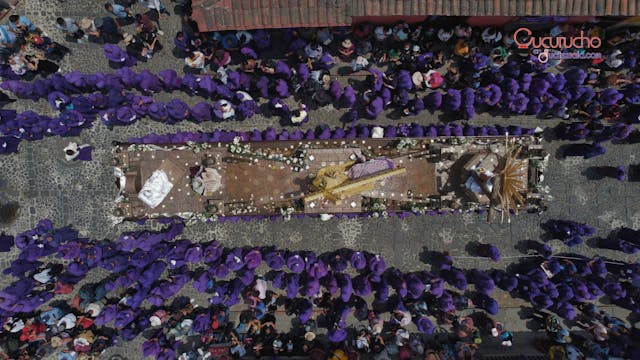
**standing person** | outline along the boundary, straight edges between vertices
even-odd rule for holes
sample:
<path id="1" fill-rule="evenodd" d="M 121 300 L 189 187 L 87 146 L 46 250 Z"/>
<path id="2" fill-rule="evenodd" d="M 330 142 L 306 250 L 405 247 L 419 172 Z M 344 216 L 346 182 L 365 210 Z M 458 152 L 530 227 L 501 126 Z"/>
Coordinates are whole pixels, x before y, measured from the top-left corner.
<path id="1" fill-rule="evenodd" d="M 67 40 L 73 42 L 82 43 L 81 39 L 85 36 L 84 32 L 79 28 L 78 24 L 74 19 L 70 18 L 66 18 L 58 17 L 56 20 L 56 27 L 60 30 L 67 36 Z"/>
<path id="2" fill-rule="evenodd" d="M 93 148 L 89 144 L 85 144 L 78 146 L 78 144 L 74 142 L 70 142 L 67 147 L 64 148 L 65 156 L 66 160 L 69 161 L 75 160 L 90 161 L 92 160 L 91 152 Z"/>
<path id="3" fill-rule="evenodd" d="M 128 25 L 134 22 L 134 18 L 133 18 L 131 10 L 127 7 L 121 5 L 115 4 L 107 3 L 104 5 L 104 9 L 115 16 L 118 27 Z"/>
<path id="4" fill-rule="evenodd" d="M 163 14 L 170 15 L 165 6 L 158 0 L 140 0 L 140 3 L 149 9 L 149 15 L 153 20 L 157 22 L 158 26 L 158 34 L 162 36 L 165 33 L 161 29 L 160 24 L 160 20 Z"/>

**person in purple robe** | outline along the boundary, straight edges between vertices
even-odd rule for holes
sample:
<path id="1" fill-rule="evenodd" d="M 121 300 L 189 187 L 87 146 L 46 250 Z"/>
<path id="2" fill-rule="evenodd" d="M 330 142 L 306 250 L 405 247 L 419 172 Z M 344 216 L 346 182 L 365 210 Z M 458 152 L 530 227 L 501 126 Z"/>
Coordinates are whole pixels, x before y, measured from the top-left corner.
<path id="1" fill-rule="evenodd" d="M 244 262 L 242 261 L 243 257 L 241 248 L 234 248 L 228 253 L 226 257 L 225 264 L 231 271 L 238 271 L 244 267 Z"/>
<path id="2" fill-rule="evenodd" d="M 462 96 L 460 91 L 455 89 L 449 89 L 444 97 L 443 105 L 442 106 L 445 111 L 455 111 L 459 110 L 459 109 L 462 104 Z"/>
<path id="3" fill-rule="evenodd" d="M 189 116 L 190 110 L 186 103 L 181 100 L 177 99 L 173 99 L 167 103 L 166 108 L 170 118 L 173 122 L 177 122 L 181 121 L 185 119 Z"/>
<path id="4" fill-rule="evenodd" d="M 191 109 L 190 114 L 191 119 L 196 122 L 200 123 L 201 122 L 208 121 L 212 121 L 212 110 L 211 105 L 207 102 L 199 102 Z"/>
<path id="5" fill-rule="evenodd" d="M 12 136 L 0 136 L 0 154 L 18 153 L 18 145 L 20 141 L 21 140 Z"/>
<path id="6" fill-rule="evenodd" d="M 163 85 L 165 90 L 168 91 L 179 90 L 182 86 L 182 79 L 178 75 L 175 70 L 171 69 L 166 69 L 158 72 L 158 77 Z"/>
<path id="7" fill-rule="evenodd" d="M 613 88 L 606 88 L 598 94 L 598 96 L 599 100 L 602 105 L 609 106 L 617 104 L 624 96 L 624 94 L 620 92 Z"/>
<path id="8" fill-rule="evenodd" d="M 153 103 L 149 105 L 148 112 L 149 117 L 156 121 L 165 122 L 169 121 L 169 114 L 164 103 L 160 102 L 153 102 Z"/>
<path id="9" fill-rule="evenodd" d="M 565 146 L 563 153 L 563 157 L 572 156 L 581 156 L 585 159 L 589 159 L 603 154 L 607 151 L 605 148 L 599 144 L 593 144 L 582 143 L 578 144 L 570 144 Z"/>
<path id="10" fill-rule="evenodd" d="M 498 248 L 495 245 L 491 244 L 483 244 L 479 249 L 479 255 L 491 258 L 494 262 L 498 262 L 500 259 L 500 252 Z"/>
<path id="11" fill-rule="evenodd" d="M 250 251 L 244 256 L 244 260 L 245 266 L 246 268 L 252 271 L 259 267 L 262 261 L 262 256 L 259 250 L 255 249 L 254 249 Z"/>
<path id="12" fill-rule="evenodd" d="M 286 81 L 282 79 L 278 79 L 276 82 L 275 91 L 279 97 L 284 98 L 290 97 L 288 85 Z"/>
<path id="13" fill-rule="evenodd" d="M 287 298 L 291 299 L 295 298 L 299 290 L 300 286 L 300 275 L 296 273 L 287 273 L 284 278 L 284 282 L 286 289 L 286 294 Z"/>
<path id="14" fill-rule="evenodd" d="M 370 119 L 376 119 L 383 109 L 383 99 L 380 97 L 376 97 L 367 105 L 366 112 L 367 114 Z"/>
<path id="15" fill-rule="evenodd" d="M 350 108 L 355 104 L 356 100 L 356 93 L 354 89 L 349 85 L 348 85 L 344 87 L 344 90 L 340 99 L 340 103 L 341 107 L 346 108 Z"/>
<path id="16" fill-rule="evenodd" d="M 148 70 L 144 70 L 138 75 L 139 79 L 138 87 L 144 92 L 149 93 L 156 93 L 162 91 L 163 87 L 163 84 L 159 78 Z"/>
<path id="17" fill-rule="evenodd" d="M 590 132 L 583 123 L 564 123 L 564 122 L 555 127 L 555 131 L 556 137 L 562 140 L 576 141 L 579 140 L 584 139 L 588 136 Z"/>

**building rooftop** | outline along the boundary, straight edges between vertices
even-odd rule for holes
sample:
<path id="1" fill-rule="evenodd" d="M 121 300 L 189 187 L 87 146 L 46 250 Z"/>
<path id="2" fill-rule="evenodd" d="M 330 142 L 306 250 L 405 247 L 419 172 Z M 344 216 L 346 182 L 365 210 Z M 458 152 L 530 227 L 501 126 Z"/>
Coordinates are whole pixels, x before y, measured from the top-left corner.
<path id="1" fill-rule="evenodd" d="M 199 25 L 201 31 L 231 30 L 246 29 L 300 27 L 349 26 L 356 18 L 380 17 L 440 15 L 445 16 L 612 16 L 632 16 L 640 14 L 640 0 L 192 0 L 193 18 Z"/>

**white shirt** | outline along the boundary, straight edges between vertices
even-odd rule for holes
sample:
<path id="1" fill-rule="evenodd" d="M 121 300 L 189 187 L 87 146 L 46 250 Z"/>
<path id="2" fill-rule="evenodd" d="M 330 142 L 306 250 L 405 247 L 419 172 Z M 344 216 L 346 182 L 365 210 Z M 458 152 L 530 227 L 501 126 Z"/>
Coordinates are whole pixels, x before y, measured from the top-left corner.
<path id="1" fill-rule="evenodd" d="M 140 2 L 145 6 L 150 9 L 161 10 L 162 6 L 160 2 L 160 0 L 141 0 Z"/>
<path id="2" fill-rule="evenodd" d="M 185 58 L 185 64 L 190 67 L 193 68 L 203 69 L 205 66 L 205 60 L 203 52 L 195 51 L 192 53 L 196 56 L 194 57 L 189 57 Z"/>
<path id="3" fill-rule="evenodd" d="M 51 280 L 51 275 L 49 274 L 50 270 L 48 268 L 34 275 L 33 278 L 37 281 L 44 284 L 45 283 L 49 283 Z"/>
<path id="4" fill-rule="evenodd" d="M 98 303 L 94 303 L 96 302 L 88 304 L 85 308 L 85 312 L 88 313 L 91 311 L 91 315 L 89 316 L 95 317 L 99 315 L 101 311 L 102 306 Z"/>
<path id="5" fill-rule="evenodd" d="M 77 143 L 73 142 L 70 142 L 64 149 L 65 155 L 65 159 L 68 161 L 74 160 L 79 154 L 78 147 Z M 73 152 L 71 155 L 67 154 L 67 150 L 71 150 Z"/>
<path id="6" fill-rule="evenodd" d="M 292 116 L 291 118 L 291 122 L 295 124 L 298 123 L 302 122 L 307 116 L 307 111 L 301 109 L 300 112 L 299 116 Z"/>
<path id="7" fill-rule="evenodd" d="M 64 325 L 67 330 L 74 328 L 76 324 L 77 318 L 73 313 L 68 313 L 59 320 L 57 324 L 58 326 L 63 325 Z"/>

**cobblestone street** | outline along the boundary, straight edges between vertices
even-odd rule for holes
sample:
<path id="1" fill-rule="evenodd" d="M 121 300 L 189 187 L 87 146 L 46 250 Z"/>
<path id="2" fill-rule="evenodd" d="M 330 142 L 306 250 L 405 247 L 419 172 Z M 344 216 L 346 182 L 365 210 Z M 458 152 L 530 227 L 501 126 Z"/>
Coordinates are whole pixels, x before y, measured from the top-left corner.
<path id="1" fill-rule="evenodd" d="M 472 214 L 379 219 L 332 219 L 326 222 L 316 219 L 238 222 L 234 223 L 199 224 L 187 227 L 183 236 L 196 241 L 218 240 L 225 246 L 274 246 L 323 252 L 345 247 L 384 255 L 388 265 L 407 271 L 430 269 L 429 257 L 431 252 L 449 251 L 460 268 L 503 268 L 525 256 L 518 243 L 527 240 L 540 240 L 543 233 L 540 224 L 549 219 L 569 219 L 587 223 L 597 228 L 596 236 L 605 237 L 620 225 L 640 229 L 640 182 L 619 182 L 615 179 L 589 180 L 585 174 L 589 167 L 640 164 L 640 144 L 606 144 L 607 154 L 588 160 L 573 157 L 563 160 L 557 154 L 564 141 L 544 141 L 545 149 L 552 154 L 545 179 L 553 199 L 548 205 L 548 211 L 541 215 L 523 214 L 513 218 L 511 223 L 487 223 L 485 215 Z M 241 122 L 208 122 L 197 124 L 185 121 L 175 125 L 167 125 L 144 119 L 131 126 L 109 129 L 98 121 L 77 138 L 50 137 L 36 142 L 21 141 L 18 153 L 0 157 L 0 203 L 16 202 L 20 205 L 16 217 L 11 223 L 0 223 L 0 230 L 12 234 L 32 228 L 39 219 L 50 218 L 57 227 L 69 224 L 80 230 L 81 235 L 92 239 L 114 238 L 123 231 L 144 228 L 156 229 L 160 226 L 152 222 L 141 225 L 135 223 L 113 224 L 111 213 L 117 192 L 110 164 L 112 141 L 120 141 L 154 132 L 160 134 L 182 131 L 211 131 L 217 128 L 240 130 L 282 128 L 277 121 L 259 115 Z M 18 3 L 15 13 L 24 14 L 56 40 L 63 43 L 63 35 L 54 27 L 57 16 L 77 18 L 106 15 L 101 2 L 86 0 L 24 0 Z M 66 44 L 73 52 L 62 61 L 62 72 L 111 72 L 100 46 L 93 44 Z M 135 71 L 150 70 L 154 73 L 172 67 L 182 75 L 183 61 L 171 55 L 173 37 L 180 26 L 179 18 L 173 14 L 163 22 L 163 50 L 146 63 L 139 63 Z M 514 331 L 528 331 L 527 323 L 519 318 L 522 302 L 497 289 L 494 295 L 501 307 L 498 317 Z M 480 113 L 471 123 L 475 125 L 517 125 L 542 128 L 557 125 L 557 120 L 542 120 L 531 117 L 497 117 Z M 324 124 L 334 127 L 344 126 L 339 120 L 343 112 L 328 106 L 310 112 L 310 121 L 301 126 L 305 130 Z M 92 162 L 66 162 L 62 150 L 69 141 L 91 144 L 94 148 Z M 495 243 L 503 253 L 500 263 L 471 256 L 466 249 L 469 242 Z M 636 261 L 639 257 L 583 245 L 570 251 L 589 256 L 600 255 L 616 260 Z M 22 111 L 29 109 L 48 116 L 56 116 L 45 99 L 37 102 L 21 100 L 6 107 Z M 108 349 L 107 354 L 121 354 L 131 359 L 140 359 L 141 338 Z M 178 96 L 191 105 L 203 100 L 180 92 L 155 94 L 153 99 L 165 101 Z M 424 111 L 420 116 L 400 119 L 425 125 L 439 123 L 438 115 Z M 18 253 L 16 248 L 0 258 L 0 268 L 6 268 Z M 570 250 L 555 239 L 551 244 L 555 253 Z M 86 281 L 100 280 L 105 274 L 91 271 Z M 204 305 L 204 298 L 187 285 L 188 292 Z M 614 308 L 612 313 L 624 318 L 628 314 L 619 308 Z M 385 119 L 375 123 L 383 125 L 396 123 L 400 120 Z M 3 275 L 0 286 L 8 285 L 13 279 Z M 129 25 L 127 31 L 136 31 Z"/>

